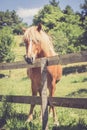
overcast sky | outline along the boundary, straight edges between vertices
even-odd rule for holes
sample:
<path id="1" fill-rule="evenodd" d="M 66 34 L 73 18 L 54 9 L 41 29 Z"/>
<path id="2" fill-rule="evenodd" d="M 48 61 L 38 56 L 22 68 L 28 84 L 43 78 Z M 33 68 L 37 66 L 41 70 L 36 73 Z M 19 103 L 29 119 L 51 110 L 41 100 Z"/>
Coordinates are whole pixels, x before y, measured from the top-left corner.
<path id="1" fill-rule="evenodd" d="M 33 17 L 39 10 L 39 9 L 43 8 L 44 5 L 49 4 L 49 0 L 0 0 L 1 1 L 3 2 L 0 2 L 0 11 L 6 11 L 8 8 L 11 12 L 13 10 L 17 11 L 17 13 L 19 16 L 20 17 L 24 20 L 23 21 L 29 24 L 33 23 L 32 22 Z M 62 10 L 67 6 L 65 5 L 70 5 L 75 12 L 77 11 L 81 11 L 80 7 L 81 6 L 79 5 L 84 3 L 84 0 L 57 0 L 55 1 L 59 1 L 59 5 Z"/>

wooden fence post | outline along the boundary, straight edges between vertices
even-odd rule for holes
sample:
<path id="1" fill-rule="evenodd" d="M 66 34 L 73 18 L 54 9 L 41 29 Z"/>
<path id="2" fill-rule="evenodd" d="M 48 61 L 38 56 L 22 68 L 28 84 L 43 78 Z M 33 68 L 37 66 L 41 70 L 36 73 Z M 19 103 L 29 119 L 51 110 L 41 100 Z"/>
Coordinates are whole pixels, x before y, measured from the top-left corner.
<path id="1" fill-rule="evenodd" d="M 41 95 L 42 101 L 42 130 L 47 130 L 48 128 L 48 124 L 47 126 L 48 122 L 48 103 L 47 90 L 47 59 L 42 59 L 41 62 L 41 77 L 42 75 L 41 79 L 41 83 L 42 87 L 41 85 L 42 89 L 42 93 Z"/>

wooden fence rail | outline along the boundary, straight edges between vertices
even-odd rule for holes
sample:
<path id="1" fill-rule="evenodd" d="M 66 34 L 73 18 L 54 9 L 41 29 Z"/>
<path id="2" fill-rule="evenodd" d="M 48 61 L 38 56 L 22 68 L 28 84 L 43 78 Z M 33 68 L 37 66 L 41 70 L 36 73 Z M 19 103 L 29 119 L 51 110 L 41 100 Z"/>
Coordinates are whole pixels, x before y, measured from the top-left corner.
<path id="1" fill-rule="evenodd" d="M 83 109 L 87 109 L 87 98 L 67 98 L 63 97 L 65 98 L 61 97 L 47 97 L 48 99 L 46 100 L 48 100 L 47 104 L 49 107 L 50 103 L 50 101 L 52 105 L 57 107 L 57 106 L 61 107 L 76 108 Z M 28 104 L 32 104 L 33 103 L 39 105 L 43 104 L 42 103 L 41 97 L 37 96 L 32 96 L 34 97 L 30 96 L 16 96 L 18 95 L 14 96 L 12 95 L 8 96 L 4 95 L 0 95 L 0 101 L 3 101 L 4 98 L 6 102 L 15 103 Z"/>
<path id="2" fill-rule="evenodd" d="M 75 53 L 74 53 L 63 55 L 55 56 L 47 58 L 46 57 L 47 63 L 48 66 L 53 65 L 59 64 L 59 63 L 63 65 L 75 63 L 82 62 L 87 62 L 87 51 L 83 51 L 85 52 Z M 39 67 L 41 66 L 41 60 L 45 59 L 43 58 L 39 59 L 38 59 L 34 62 L 36 63 L 30 64 L 28 64 L 24 61 L 15 62 L 11 63 L 1 63 L 0 66 L 0 70 L 9 70 L 12 69 L 10 70 L 15 69 L 28 68 L 26 67 L 30 68 Z"/>
<path id="3" fill-rule="evenodd" d="M 6 63 L 0 64 L 0 70 L 16 69 L 25 68 L 29 67 L 27 68 L 41 67 L 42 81 L 41 80 L 42 88 L 42 94 L 40 99 L 40 97 L 20 96 L 6 96 L 6 100 L 7 102 L 22 103 L 28 103 L 32 104 L 32 103 L 40 105 L 39 104 L 43 105 L 42 106 L 42 130 L 47 130 L 48 126 L 47 128 L 48 116 L 48 105 L 51 105 L 49 104 L 56 106 L 68 107 L 77 108 L 87 109 L 87 98 L 62 98 L 52 97 L 54 98 L 47 97 L 47 91 L 46 93 L 47 83 L 47 72 L 46 70 L 47 66 L 52 65 L 60 64 L 64 65 L 69 64 L 80 62 L 87 62 L 87 52 L 85 51 L 83 52 L 77 53 L 60 56 L 56 56 L 48 58 L 43 58 L 36 60 L 36 62 L 32 64 L 28 64 L 25 62 L 24 61 L 12 63 Z M 0 95 L 0 101 L 2 101 L 2 95 Z"/>

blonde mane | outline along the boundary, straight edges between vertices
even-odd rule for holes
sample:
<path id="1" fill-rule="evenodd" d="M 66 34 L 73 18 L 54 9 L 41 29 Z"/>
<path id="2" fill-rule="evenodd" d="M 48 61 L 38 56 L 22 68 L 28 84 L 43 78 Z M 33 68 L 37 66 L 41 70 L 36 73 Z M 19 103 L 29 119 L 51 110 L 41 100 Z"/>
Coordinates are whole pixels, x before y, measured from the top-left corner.
<path id="1" fill-rule="evenodd" d="M 25 33 L 24 36 L 24 40 L 25 42 L 29 42 L 31 38 L 33 42 L 37 44 L 40 43 L 41 43 L 41 46 L 45 51 L 46 52 L 52 55 L 53 56 L 57 54 L 55 53 L 51 38 L 42 30 L 40 32 L 38 31 L 36 26 L 31 26 L 33 27 L 28 28 Z"/>

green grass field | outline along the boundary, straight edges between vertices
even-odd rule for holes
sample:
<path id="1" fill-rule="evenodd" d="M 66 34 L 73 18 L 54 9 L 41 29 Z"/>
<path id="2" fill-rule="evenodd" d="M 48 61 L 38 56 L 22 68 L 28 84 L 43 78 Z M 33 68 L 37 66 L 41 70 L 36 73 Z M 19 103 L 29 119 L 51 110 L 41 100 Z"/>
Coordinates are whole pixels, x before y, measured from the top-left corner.
<path id="1" fill-rule="evenodd" d="M 80 74 L 71 74 L 67 76 L 63 76 L 61 80 L 56 86 L 56 91 L 55 96 L 60 97 L 83 97 L 83 98 L 87 97 L 87 77 L 86 79 L 87 73 L 82 73 Z M 11 74 L 12 73 L 10 78 L 4 78 L 0 79 L 0 95 L 31 95 L 31 83 L 26 74 L 26 69 L 21 69 L 23 70 L 18 69 L 20 70 L 12 70 Z M 60 130 L 81 130 L 86 130 L 87 126 L 87 110 L 67 108 L 64 108 L 56 107 L 56 109 L 60 124 Z M 23 116 L 21 118 L 20 114 L 17 118 L 17 115 L 15 115 L 15 119 L 17 126 L 17 128 L 13 128 L 15 127 L 14 122 L 14 116 L 11 116 L 11 118 L 6 117 L 7 124 L 4 126 L 7 130 L 7 128 L 11 130 L 10 126 L 11 127 L 14 127 L 11 129 L 17 130 L 25 128 L 25 130 L 29 129 L 30 130 L 36 129 L 39 130 L 41 129 L 40 118 L 39 120 L 40 112 L 40 106 L 36 106 L 36 107 L 34 110 L 34 119 L 31 123 L 26 126 L 24 123 L 27 117 L 30 105 L 22 104 L 13 104 L 10 106 L 13 112 L 23 114 Z M 49 129 L 51 130 L 53 126 L 52 116 L 51 119 L 49 116 Z M 3 73 L 8 74 L 8 71 L 4 71 Z M 5 105 L 4 108 L 6 107 Z"/>
<path id="2" fill-rule="evenodd" d="M 33 121 L 27 124 L 25 124 L 29 110 L 30 105 L 22 104 L 6 103 L 5 99 L 2 100 L 4 101 L 0 103 L 0 127 L 7 130 L 41 130 L 41 122 L 39 116 L 40 118 L 40 106 L 36 106 L 34 110 L 34 116 Z M 87 72 L 83 73 L 79 73 L 81 74 L 75 73 L 77 74 L 72 74 L 65 76 L 63 76 L 60 82 L 56 85 L 56 89 L 55 96 L 60 97 L 71 97 L 76 98 L 74 97 L 81 98 L 87 98 Z M 7 78 L 9 77 L 0 78 L 0 95 L 31 95 L 31 83 L 29 79 L 27 78 L 26 69 L 20 69 L 16 70 L 11 70 L 11 77 Z M 87 130 L 87 110 L 80 109 L 64 108 L 60 107 L 56 107 L 57 116 L 60 124 L 59 128 L 55 128 L 58 130 Z M 25 53 L 25 48 L 22 46 L 21 48 L 18 44 L 22 42 L 22 37 L 17 36 L 16 39 L 17 40 L 15 49 L 14 49 L 16 56 L 16 57 L 15 61 L 22 60 L 23 60 L 23 56 Z M 49 117 L 48 124 L 49 130 L 55 130 L 53 122 L 52 117 Z M 0 69 L 0 74 L 9 75 L 9 71 L 8 70 L 4 71 L 1 71 Z"/>
<path id="3" fill-rule="evenodd" d="M 63 76 L 60 82 L 56 85 L 56 89 L 55 96 L 62 97 L 67 97 L 65 96 L 72 97 L 86 97 L 87 95 L 87 73 L 85 72 L 86 73 L 75 74 L 71 74 L 67 76 Z M 5 78 L 7 77 L 0 79 L 0 94 L 15 95 L 30 95 L 31 93 L 30 80 L 28 78 L 26 73 L 26 69 L 20 69 L 16 70 L 11 70 L 11 77 L 9 78 Z M 9 71 L 2 71 L 0 72 L 6 75 L 8 75 Z"/>

